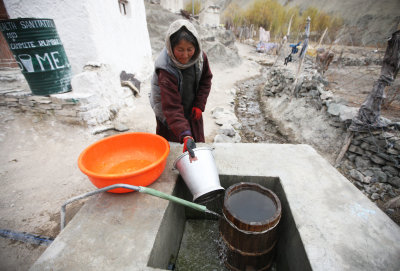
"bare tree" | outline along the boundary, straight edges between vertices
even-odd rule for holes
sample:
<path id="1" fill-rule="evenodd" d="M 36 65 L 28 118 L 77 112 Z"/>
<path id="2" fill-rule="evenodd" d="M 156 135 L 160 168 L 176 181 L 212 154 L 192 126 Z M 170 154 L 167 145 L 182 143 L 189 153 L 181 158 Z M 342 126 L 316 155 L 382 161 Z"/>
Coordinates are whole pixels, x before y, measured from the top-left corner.
<path id="1" fill-rule="evenodd" d="M 385 127 L 388 125 L 382 122 L 380 118 L 381 105 L 385 96 L 384 89 L 393 83 L 399 70 L 400 64 L 400 29 L 392 34 L 391 38 L 388 41 L 388 45 L 385 54 L 379 78 L 375 82 L 372 90 L 360 108 L 357 114 L 353 119 L 346 136 L 344 144 L 336 160 L 336 167 L 339 166 L 340 162 L 347 150 L 350 144 L 355 132 L 360 132 L 372 130 Z"/>
<path id="2" fill-rule="evenodd" d="M 400 64 L 400 29 L 392 34 L 391 38 L 388 41 L 388 45 L 385 54 L 379 78 L 375 82 L 372 90 L 360 108 L 357 115 L 352 120 L 352 122 L 349 128 L 350 131 L 364 131 L 381 128 L 387 126 L 387 124 L 383 123 L 380 118 L 381 106 L 385 95 L 384 91 L 385 87 L 391 85 L 395 79 L 399 70 Z"/>

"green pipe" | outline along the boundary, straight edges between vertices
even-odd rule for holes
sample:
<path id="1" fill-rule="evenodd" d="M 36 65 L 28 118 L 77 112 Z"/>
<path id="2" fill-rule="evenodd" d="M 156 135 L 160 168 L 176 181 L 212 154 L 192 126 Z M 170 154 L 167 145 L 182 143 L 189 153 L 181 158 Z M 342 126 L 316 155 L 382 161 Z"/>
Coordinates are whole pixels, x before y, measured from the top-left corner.
<path id="1" fill-rule="evenodd" d="M 206 206 L 200 205 L 183 199 L 167 194 L 164 193 L 157 190 L 145 187 L 139 186 L 139 192 L 148 194 L 171 201 L 175 202 L 202 212 L 208 212 Z"/>
<path id="2" fill-rule="evenodd" d="M 70 199 L 62 205 L 61 210 L 60 217 L 61 221 L 60 226 L 62 231 L 65 226 L 66 210 L 66 206 L 71 203 L 78 200 L 103 192 L 111 190 L 117 188 L 124 188 L 144 193 L 158 197 L 171 201 L 175 202 L 202 212 L 210 213 L 220 217 L 219 214 L 213 212 L 207 209 L 206 206 L 201 205 L 175 197 L 153 189 L 145 187 L 140 186 L 136 186 L 125 184 L 116 184 L 109 186 L 93 191 L 87 193 Z"/>

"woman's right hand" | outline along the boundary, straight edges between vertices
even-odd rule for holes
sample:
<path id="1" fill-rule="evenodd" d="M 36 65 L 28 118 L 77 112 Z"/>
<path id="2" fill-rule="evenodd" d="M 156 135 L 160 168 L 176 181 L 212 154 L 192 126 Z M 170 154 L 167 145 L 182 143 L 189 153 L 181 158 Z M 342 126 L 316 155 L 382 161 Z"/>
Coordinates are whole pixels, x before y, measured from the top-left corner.
<path id="1" fill-rule="evenodd" d="M 193 149 L 197 148 L 196 147 L 196 145 L 194 141 L 193 137 L 189 136 L 185 136 L 187 137 L 184 137 L 183 142 L 184 143 L 183 152 L 188 151 L 191 158 L 195 158 L 195 154 Z"/>

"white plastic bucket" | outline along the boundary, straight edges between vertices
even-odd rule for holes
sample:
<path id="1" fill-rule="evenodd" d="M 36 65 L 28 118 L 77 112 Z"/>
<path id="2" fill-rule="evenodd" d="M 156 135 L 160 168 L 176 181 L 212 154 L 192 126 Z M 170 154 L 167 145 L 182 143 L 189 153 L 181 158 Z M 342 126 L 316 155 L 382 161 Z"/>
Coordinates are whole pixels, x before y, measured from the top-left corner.
<path id="1" fill-rule="evenodd" d="M 174 168 L 178 170 L 184 181 L 188 187 L 193 196 L 193 201 L 204 195 L 217 190 L 223 191 L 224 189 L 220 184 L 218 172 L 212 152 L 212 149 L 208 147 L 201 147 L 193 149 L 197 158 L 197 160 L 190 162 L 188 152 L 184 153 L 177 158 L 174 163 Z"/>

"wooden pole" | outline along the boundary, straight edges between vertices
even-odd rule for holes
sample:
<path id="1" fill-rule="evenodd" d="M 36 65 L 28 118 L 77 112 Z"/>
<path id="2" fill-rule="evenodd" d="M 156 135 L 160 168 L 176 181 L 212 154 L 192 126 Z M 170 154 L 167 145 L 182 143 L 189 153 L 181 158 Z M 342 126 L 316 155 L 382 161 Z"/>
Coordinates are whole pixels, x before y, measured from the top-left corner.
<path id="1" fill-rule="evenodd" d="M 287 32 L 286 38 L 285 40 L 283 36 L 282 43 L 282 45 L 277 53 L 277 56 L 274 62 L 273 66 L 275 65 L 279 57 L 282 50 L 286 44 L 286 42 L 289 40 L 291 25 L 293 17 L 293 14 L 290 19 Z"/>
<path id="2" fill-rule="evenodd" d="M 342 148 L 337 158 L 335 163 L 335 167 L 338 167 L 341 161 L 349 146 L 354 135 L 354 132 L 348 131 L 345 138 L 343 147 Z"/>
<path id="3" fill-rule="evenodd" d="M 303 47 L 300 53 L 300 60 L 297 71 L 295 79 L 294 84 L 292 91 L 292 96 L 293 96 L 296 89 L 297 81 L 301 70 L 302 64 L 304 60 L 307 50 L 308 45 L 308 41 L 310 33 L 310 25 L 311 19 L 312 18 L 308 17 L 305 29 L 305 33 L 306 37 L 303 43 Z"/>
<path id="4" fill-rule="evenodd" d="M 326 28 L 323 33 L 323 34 L 320 39 L 317 47 L 315 48 L 318 49 L 319 48 L 326 33 L 328 29 L 329 28 Z"/>

